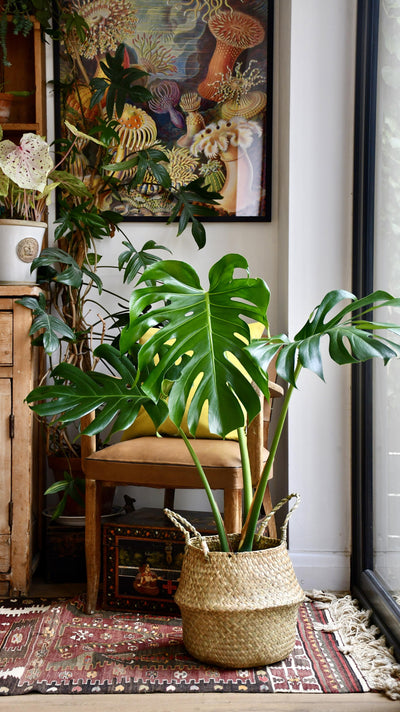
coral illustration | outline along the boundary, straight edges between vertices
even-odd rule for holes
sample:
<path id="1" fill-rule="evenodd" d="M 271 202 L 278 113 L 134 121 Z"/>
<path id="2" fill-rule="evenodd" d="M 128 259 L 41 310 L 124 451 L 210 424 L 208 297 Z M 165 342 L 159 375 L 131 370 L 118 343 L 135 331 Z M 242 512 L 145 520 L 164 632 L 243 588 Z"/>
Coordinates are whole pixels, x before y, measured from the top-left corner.
<path id="1" fill-rule="evenodd" d="M 267 101 L 267 97 L 264 91 L 251 91 L 254 87 L 266 81 L 265 76 L 256 66 L 252 67 L 253 64 L 257 64 L 255 60 L 251 60 L 248 67 L 242 73 L 240 61 L 236 64 L 233 71 L 230 69 L 218 79 L 213 82 L 211 86 L 214 87 L 217 94 L 222 102 L 221 113 L 222 118 L 228 119 L 234 116 L 241 116 L 247 119 L 251 118 L 264 109 Z"/>
<path id="2" fill-rule="evenodd" d="M 208 23 L 209 29 L 216 39 L 216 46 L 212 57 L 210 61 L 206 78 L 202 81 L 198 88 L 199 94 L 205 98 L 220 101 L 221 97 L 214 85 L 215 80 L 220 76 L 232 71 L 235 61 L 244 50 L 257 45 L 263 41 L 265 34 L 263 27 L 257 19 L 238 11 L 229 11 L 223 10 L 212 15 Z"/>
<path id="3" fill-rule="evenodd" d="M 223 170 L 221 161 L 217 159 L 211 159 L 206 162 L 200 166 L 199 173 L 203 180 L 204 185 L 209 187 L 212 191 L 219 192 L 224 184 L 225 180 L 225 175 Z"/>
<path id="4" fill-rule="evenodd" d="M 169 165 L 168 167 L 172 185 L 175 188 L 179 188 L 186 185 L 192 181 L 197 177 L 195 173 L 198 163 L 197 159 L 191 154 L 187 148 L 174 146 L 172 149 L 165 150 L 169 160 Z"/>
<path id="5" fill-rule="evenodd" d="M 195 16 L 200 15 L 202 16 L 203 20 L 205 20 L 215 12 L 219 10 L 224 7 L 230 10 L 232 9 L 230 5 L 228 0 L 182 0 L 182 4 L 185 8 L 185 12 L 192 11 L 194 12 Z"/>
<path id="6" fill-rule="evenodd" d="M 126 104 L 120 118 L 115 117 L 116 123 L 115 129 L 120 139 L 120 143 L 114 150 L 113 162 L 118 163 L 122 161 L 131 153 L 148 148 L 156 142 L 157 134 L 157 128 L 153 119 L 143 110 L 137 107 Z M 116 172 L 113 175 L 121 180 L 129 180 L 133 175 L 133 169 Z"/>
<path id="7" fill-rule="evenodd" d="M 85 130 L 87 125 L 85 122 L 93 123 L 99 115 L 99 105 L 97 104 L 92 108 L 90 108 L 90 103 L 92 95 L 90 88 L 86 85 L 82 84 L 78 84 L 66 98 L 65 113 L 65 118 L 71 123 L 81 130 Z"/>
<path id="8" fill-rule="evenodd" d="M 205 128 L 205 122 L 203 116 L 198 112 L 201 102 L 201 97 L 195 92 L 189 92 L 182 95 L 180 101 L 180 106 L 187 115 L 186 118 L 186 134 L 177 141 L 178 146 L 190 146 L 191 143 L 195 134 Z"/>
<path id="9" fill-rule="evenodd" d="M 149 87 L 154 97 L 148 103 L 149 108 L 157 114 L 161 114 L 168 113 L 173 124 L 178 128 L 182 128 L 186 125 L 182 115 L 176 108 L 180 98 L 180 91 L 177 83 L 170 80 L 162 80 L 154 83 Z"/>
<path id="10" fill-rule="evenodd" d="M 211 123 L 205 129 L 195 136 L 190 151 L 197 156 L 202 151 L 207 158 L 220 158 L 224 165 L 226 176 L 224 185 L 219 192 L 223 197 L 219 204 L 227 212 L 239 215 L 245 213 L 247 207 L 259 199 L 259 189 L 253 190 L 253 167 L 248 155 L 247 150 L 252 144 L 255 138 L 262 134 L 259 124 L 254 121 L 247 121 L 238 116 L 228 121 L 221 120 L 217 123 Z"/>
<path id="11" fill-rule="evenodd" d="M 132 45 L 136 53 L 137 59 L 137 63 L 143 70 L 152 75 L 163 74 L 173 74 L 177 69 L 175 62 L 175 58 L 170 49 L 165 46 L 164 41 L 164 36 L 160 33 L 155 33 L 147 34 L 143 33 L 135 35 L 132 41 Z"/>
<path id="12" fill-rule="evenodd" d="M 84 18 L 89 28 L 85 40 L 81 45 L 79 49 L 80 54 L 88 60 L 106 52 L 114 52 L 122 40 L 133 36 L 137 22 L 136 11 L 132 0 L 115 0 L 111 3 L 106 0 L 74 0 L 72 6 L 75 11 Z"/>

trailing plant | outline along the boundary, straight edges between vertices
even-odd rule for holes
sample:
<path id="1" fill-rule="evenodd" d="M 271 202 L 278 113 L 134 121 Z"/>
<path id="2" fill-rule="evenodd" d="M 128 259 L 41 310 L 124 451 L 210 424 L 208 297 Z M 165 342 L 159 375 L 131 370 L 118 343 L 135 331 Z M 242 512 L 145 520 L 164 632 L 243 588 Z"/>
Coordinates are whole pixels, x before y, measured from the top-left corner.
<path id="1" fill-rule="evenodd" d="M 54 384 L 38 387 L 26 397 L 33 410 L 65 424 L 96 410 L 96 418 L 84 432 L 91 436 L 111 426 L 111 434 L 130 427 L 143 404 L 157 428 L 169 414 L 191 454 L 208 497 L 215 518 L 222 550 L 227 551 L 229 547 L 221 516 L 204 472 L 196 457 L 191 442 L 180 426 L 195 379 L 200 376 L 187 416 L 189 431 L 195 434 L 203 404 L 208 401 L 210 431 L 222 437 L 237 429 L 242 454 L 245 519 L 239 546 L 240 551 L 252 550 L 263 496 L 280 440 L 291 399 L 303 367 L 323 378 L 321 339 L 328 339 L 330 358 L 339 365 L 358 363 L 379 357 L 386 363 L 400 354 L 400 345 L 390 335 L 399 336 L 400 326 L 395 323 L 372 321 L 371 316 L 376 308 L 398 308 L 400 301 L 384 291 L 377 291 L 360 299 L 345 290 L 333 290 L 325 296 L 293 339 L 284 334 L 273 336 L 269 333 L 267 313 L 270 296 L 269 288 L 262 279 L 250 278 L 246 258 L 231 253 L 218 261 L 209 271 L 209 289 L 203 289 L 196 271 L 187 263 L 170 260 L 157 262 L 146 268 L 131 296 L 129 325 L 122 331 L 119 350 L 108 344 L 101 345 L 94 353 L 116 372 L 115 376 L 98 372 L 83 373 L 79 368 L 66 363 L 60 364 L 53 372 Z M 267 460 L 254 494 L 246 454 L 246 420 L 251 421 L 259 410 L 260 403 L 256 388 L 269 398 L 267 367 L 275 358 L 277 373 L 288 385 Z M 247 320 L 264 323 L 267 337 L 251 342 Z M 138 339 L 154 326 L 160 327 L 138 350 Z M 137 350 L 137 365 L 128 356 Z M 238 268 L 246 276 L 234 276 Z"/>
<path id="2" fill-rule="evenodd" d="M 7 41 L 7 33 L 9 25 L 11 24 L 13 34 L 25 37 L 30 33 L 33 27 L 33 17 L 39 22 L 43 33 L 47 33 L 51 36 L 55 36 L 53 25 L 53 19 L 56 6 L 59 12 L 62 7 L 62 3 L 58 4 L 52 0 L 3 0 L 0 15 L 0 50 L 3 66 L 12 66 L 8 56 Z"/>

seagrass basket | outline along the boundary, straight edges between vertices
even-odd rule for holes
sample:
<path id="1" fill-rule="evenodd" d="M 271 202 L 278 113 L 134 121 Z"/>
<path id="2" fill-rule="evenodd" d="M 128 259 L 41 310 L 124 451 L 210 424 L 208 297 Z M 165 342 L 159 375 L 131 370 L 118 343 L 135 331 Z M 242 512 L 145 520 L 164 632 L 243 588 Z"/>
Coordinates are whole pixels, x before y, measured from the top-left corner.
<path id="1" fill-rule="evenodd" d="M 295 645 L 298 608 L 305 596 L 297 580 L 287 550 L 286 539 L 287 523 L 290 512 L 282 528 L 282 539 L 275 539 L 259 535 L 256 551 L 235 553 L 241 535 L 228 535 L 233 551 L 228 553 L 219 551 L 219 536 L 202 537 L 198 533 L 192 538 L 185 532 L 187 544 L 183 561 L 179 585 L 175 595 L 175 600 L 181 611 L 184 644 L 188 652 L 200 661 L 228 668 L 244 668 L 267 665 L 282 660 L 290 654 Z M 184 527 L 181 516 L 165 511 L 180 529 Z M 285 502 L 295 495 L 291 495 L 276 506 L 270 516 Z M 262 523 L 265 529 L 267 520 Z"/>

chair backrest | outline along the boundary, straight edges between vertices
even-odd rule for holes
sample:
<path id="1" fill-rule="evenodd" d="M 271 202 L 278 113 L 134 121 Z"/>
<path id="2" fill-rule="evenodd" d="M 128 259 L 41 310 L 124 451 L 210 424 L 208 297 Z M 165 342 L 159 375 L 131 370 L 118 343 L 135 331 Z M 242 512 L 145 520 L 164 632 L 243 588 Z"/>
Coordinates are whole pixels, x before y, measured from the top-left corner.
<path id="1" fill-rule="evenodd" d="M 250 463 L 253 481 L 257 482 L 261 472 L 265 458 L 264 448 L 268 448 L 268 441 L 269 427 L 274 399 L 282 396 L 284 392 L 282 387 L 276 383 L 276 374 L 275 363 L 272 363 L 268 370 L 270 394 L 271 396 L 268 401 L 259 390 L 260 404 L 261 406 L 260 411 L 250 424 L 248 428 L 247 437 Z M 81 435 L 81 459 L 84 460 L 96 451 L 96 436 Z M 81 432 L 94 420 L 95 413 L 94 411 L 81 418 Z"/>
<path id="2" fill-rule="evenodd" d="M 283 387 L 276 383 L 276 369 L 274 360 L 268 370 L 270 397 L 268 401 L 260 391 L 258 391 L 261 405 L 259 412 L 250 424 L 248 428 L 247 437 L 250 465 L 252 474 L 252 479 L 254 483 L 258 482 L 265 458 L 264 449 L 268 449 L 268 442 L 269 430 L 274 400 L 278 397 L 282 397 L 284 393 Z"/>

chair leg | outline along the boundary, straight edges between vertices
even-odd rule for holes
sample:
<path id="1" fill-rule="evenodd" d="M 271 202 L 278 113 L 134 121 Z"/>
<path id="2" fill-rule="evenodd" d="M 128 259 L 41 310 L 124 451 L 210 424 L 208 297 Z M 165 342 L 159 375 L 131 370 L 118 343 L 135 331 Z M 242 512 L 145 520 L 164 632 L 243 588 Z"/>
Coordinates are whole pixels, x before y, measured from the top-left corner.
<path id="1" fill-rule="evenodd" d="M 164 508 L 168 509 L 173 510 L 174 506 L 175 493 L 175 489 L 167 488 L 166 488 L 164 492 Z"/>
<path id="2" fill-rule="evenodd" d="M 85 542 L 87 585 L 87 593 L 86 612 L 92 614 L 95 610 L 97 606 L 97 601 L 100 578 L 101 560 L 101 499 L 102 483 L 96 480 L 86 479 L 85 518 Z"/>
<path id="3" fill-rule="evenodd" d="M 263 499 L 263 503 L 265 514 L 266 516 L 271 512 L 272 508 L 272 503 L 269 484 L 268 483 Z M 270 537 L 273 538 L 277 538 L 277 532 L 275 518 L 274 514 L 269 521 L 267 529 Z"/>
<path id="4" fill-rule="evenodd" d="M 241 531 L 242 523 L 242 495 L 241 490 L 235 490 L 224 490 L 224 520 L 225 528 L 227 533 L 237 533 Z"/>

